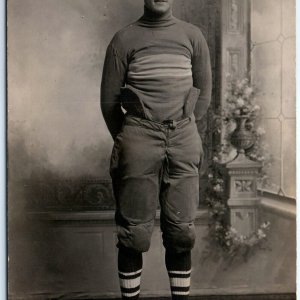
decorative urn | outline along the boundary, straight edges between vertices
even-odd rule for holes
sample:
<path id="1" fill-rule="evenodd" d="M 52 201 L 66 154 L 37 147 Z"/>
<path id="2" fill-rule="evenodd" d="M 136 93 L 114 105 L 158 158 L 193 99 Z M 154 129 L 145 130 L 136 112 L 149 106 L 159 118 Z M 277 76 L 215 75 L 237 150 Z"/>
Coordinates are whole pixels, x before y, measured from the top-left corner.
<path id="1" fill-rule="evenodd" d="M 230 141 L 233 146 L 237 149 L 238 153 L 243 153 L 248 149 L 252 147 L 255 141 L 255 137 L 252 131 L 252 130 L 247 128 L 246 124 L 250 116 L 246 115 L 242 115 L 235 117 L 236 126 L 237 125 L 235 130 L 233 132 L 230 137 Z"/>

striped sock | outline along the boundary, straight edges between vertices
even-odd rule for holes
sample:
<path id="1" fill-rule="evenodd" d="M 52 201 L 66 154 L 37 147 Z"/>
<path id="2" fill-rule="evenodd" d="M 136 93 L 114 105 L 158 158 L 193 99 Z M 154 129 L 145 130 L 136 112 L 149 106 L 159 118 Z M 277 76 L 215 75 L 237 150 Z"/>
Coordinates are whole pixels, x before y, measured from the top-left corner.
<path id="1" fill-rule="evenodd" d="M 138 298 L 140 291 L 140 281 L 142 269 L 139 270 L 135 272 L 120 272 L 119 270 L 119 278 L 121 291 L 122 295 L 122 299 L 138 299 Z"/>
<path id="2" fill-rule="evenodd" d="M 135 300 L 139 298 L 140 288 L 140 281 L 142 270 L 142 254 L 125 248 L 120 248 L 118 256 L 118 262 L 120 289 L 121 289 L 122 299 L 128 299 Z"/>
<path id="3" fill-rule="evenodd" d="M 191 270 L 187 270 L 189 271 L 168 271 L 172 296 L 172 299 L 180 300 L 187 299 L 189 295 L 190 284 L 190 280 Z"/>
<path id="4" fill-rule="evenodd" d="M 191 265 L 191 252 L 179 253 L 171 253 L 166 250 L 166 265 L 168 272 L 172 297 L 173 300 L 181 300 L 188 299 L 190 287 Z"/>

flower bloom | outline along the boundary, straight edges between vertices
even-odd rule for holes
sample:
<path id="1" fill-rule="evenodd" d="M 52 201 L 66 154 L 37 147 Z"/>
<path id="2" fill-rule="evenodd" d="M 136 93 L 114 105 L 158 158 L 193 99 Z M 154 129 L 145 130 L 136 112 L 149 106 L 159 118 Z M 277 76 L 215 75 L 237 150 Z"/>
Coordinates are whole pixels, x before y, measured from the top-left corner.
<path id="1" fill-rule="evenodd" d="M 214 162 L 218 162 L 219 160 L 217 156 L 214 156 L 213 159 Z"/>
<path id="2" fill-rule="evenodd" d="M 264 161 L 265 159 L 265 157 L 263 156 L 258 156 L 257 159 L 259 161 Z"/>
<path id="3" fill-rule="evenodd" d="M 218 185 L 215 185 L 213 189 L 217 192 L 222 192 L 223 190 L 222 186 L 220 184 L 216 184 Z"/>
<path id="4" fill-rule="evenodd" d="M 258 238 L 260 238 L 261 239 L 266 237 L 266 235 L 262 229 L 258 229 L 257 234 L 258 234 Z"/>
<path id="5" fill-rule="evenodd" d="M 244 91 L 244 96 L 248 98 L 253 92 L 253 88 L 249 87 L 246 87 Z"/>
<path id="6" fill-rule="evenodd" d="M 260 106 L 256 104 L 255 106 L 254 104 L 253 110 L 255 111 L 259 111 L 260 110 Z"/>
<path id="7" fill-rule="evenodd" d="M 260 134 L 260 136 L 265 134 L 266 132 L 264 128 L 260 127 L 258 127 L 256 131 L 259 136 Z"/>
<path id="8" fill-rule="evenodd" d="M 269 228 L 271 224 L 269 223 L 271 222 L 264 222 L 261 226 L 261 228 L 265 229 Z"/>
<path id="9" fill-rule="evenodd" d="M 231 232 L 234 236 L 235 235 L 237 234 L 237 230 L 233 227 L 230 228 L 230 234 Z"/>
<path id="10" fill-rule="evenodd" d="M 239 97 L 236 102 L 237 103 L 237 107 L 241 108 L 242 107 L 245 105 L 245 101 L 240 97 Z"/>

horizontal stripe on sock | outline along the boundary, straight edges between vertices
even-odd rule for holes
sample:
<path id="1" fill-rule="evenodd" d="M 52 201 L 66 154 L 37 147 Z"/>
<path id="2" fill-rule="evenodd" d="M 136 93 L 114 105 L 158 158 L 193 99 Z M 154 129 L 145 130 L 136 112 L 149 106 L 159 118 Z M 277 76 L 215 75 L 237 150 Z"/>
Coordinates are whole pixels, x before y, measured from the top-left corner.
<path id="1" fill-rule="evenodd" d="M 189 292 L 185 292 L 175 291 L 177 292 L 172 292 L 172 295 L 177 296 L 177 295 L 180 296 L 188 296 L 189 294 Z"/>
<path id="2" fill-rule="evenodd" d="M 168 272 L 169 278 L 190 278 L 191 274 L 190 273 L 188 274 L 174 274 L 169 272 L 169 274 Z"/>
<path id="3" fill-rule="evenodd" d="M 140 286 L 138 286 L 134 288 L 129 288 L 121 287 L 121 291 L 123 295 L 123 293 L 129 294 L 133 294 L 139 291 L 140 290 Z"/>
<path id="4" fill-rule="evenodd" d="M 177 291 L 181 292 L 188 292 L 190 287 L 189 286 L 187 287 L 171 286 L 171 291 L 174 292 L 172 291 L 177 292 Z"/>
<path id="5" fill-rule="evenodd" d="M 172 278 L 171 276 L 170 280 L 170 284 L 171 286 L 182 287 L 189 287 L 190 285 L 190 277 L 188 278 Z"/>
<path id="6" fill-rule="evenodd" d="M 140 277 L 133 279 L 122 279 L 120 278 L 119 280 L 120 282 L 120 286 L 126 288 L 134 288 L 140 285 Z"/>
<path id="7" fill-rule="evenodd" d="M 141 273 L 135 274 L 137 275 L 125 276 L 119 273 L 119 278 L 121 279 L 125 279 L 130 280 L 138 278 L 141 276 Z"/>
<path id="8" fill-rule="evenodd" d="M 125 279 L 129 280 L 131 279 L 135 279 L 141 276 L 142 270 L 139 270 L 139 271 L 127 273 L 121 272 L 119 270 L 119 278 L 121 279 Z"/>
<path id="9" fill-rule="evenodd" d="M 128 298 L 134 297 L 138 295 L 140 292 L 141 291 L 137 291 L 137 292 L 129 294 L 127 293 L 122 293 L 122 296 Z"/>
<path id="10" fill-rule="evenodd" d="M 142 269 L 139 269 L 139 270 L 132 272 L 123 272 L 119 271 L 119 274 L 121 274 L 125 276 L 128 276 L 135 275 L 142 272 Z"/>
<path id="11" fill-rule="evenodd" d="M 191 274 L 191 268 L 190 270 L 182 271 L 168 270 L 169 273 L 176 274 Z"/>

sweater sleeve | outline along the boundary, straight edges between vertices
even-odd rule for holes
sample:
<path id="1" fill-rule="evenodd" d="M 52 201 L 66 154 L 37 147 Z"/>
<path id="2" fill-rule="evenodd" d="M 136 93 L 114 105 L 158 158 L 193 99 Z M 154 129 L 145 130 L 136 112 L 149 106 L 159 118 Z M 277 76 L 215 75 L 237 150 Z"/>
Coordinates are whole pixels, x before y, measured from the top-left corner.
<path id="1" fill-rule="evenodd" d="M 204 115 L 206 114 L 211 101 L 212 79 L 211 66 L 209 50 L 205 39 L 202 33 L 199 31 L 194 42 L 194 46 L 192 60 L 192 65 L 193 83 L 196 88 L 200 89 L 200 94 L 197 102 L 195 107 L 194 114 L 197 122 L 199 122 Z"/>
<path id="2" fill-rule="evenodd" d="M 109 45 L 107 49 L 104 64 L 102 76 L 101 89 L 101 108 L 104 119 L 112 137 L 114 139 L 120 131 L 124 120 L 124 115 L 121 108 L 121 104 L 119 99 L 120 93 L 120 88 L 124 85 L 126 76 L 127 69 L 127 65 L 126 60 L 122 52 L 121 46 L 119 41 L 116 36 L 115 36 Z"/>

